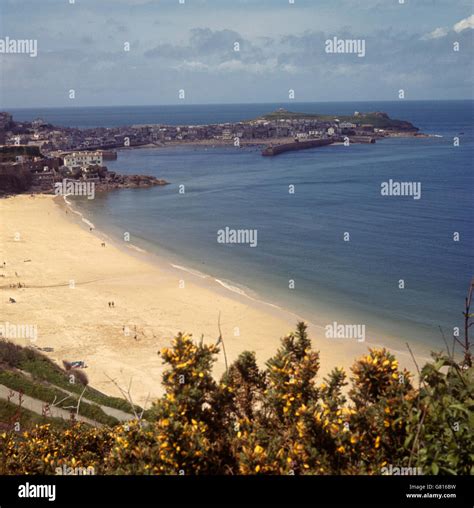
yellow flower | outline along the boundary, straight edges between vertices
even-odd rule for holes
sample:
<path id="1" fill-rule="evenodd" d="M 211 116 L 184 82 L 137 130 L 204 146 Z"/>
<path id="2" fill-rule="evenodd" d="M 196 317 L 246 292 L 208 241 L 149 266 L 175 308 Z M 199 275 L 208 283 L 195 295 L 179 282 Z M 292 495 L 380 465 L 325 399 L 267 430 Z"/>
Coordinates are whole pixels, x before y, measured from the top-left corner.
<path id="1" fill-rule="evenodd" d="M 352 436 L 350 440 L 351 443 L 354 444 L 358 441 L 357 440 L 356 436 Z"/>
<path id="2" fill-rule="evenodd" d="M 344 453 L 345 451 L 345 450 L 344 446 L 339 446 L 341 447 L 337 448 L 337 451 L 340 453 Z"/>
<path id="3" fill-rule="evenodd" d="M 260 445 L 256 445 L 254 449 L 254 453 L 259 454 L 263 452 L 264 450 Z"/>
<path id="4" fill-rule="evenodd" d="M 258 473 L 259 472 L 261 468 L 260 465 L 258 465 L 255 467 L 255 471 Z"/>
<path id="5" fill-rule="evenodd" d="M 385 420 L 384 421 L 384 425 L 385 427 L 389 427 L 390 425 L 389 421 Z"/>
<path id="6" fill-rule="evenodd" d="M 377 436 L 375 442 L 375 447 L 376 449 L 379 448 L 380 444 L 380 436 Z"/>

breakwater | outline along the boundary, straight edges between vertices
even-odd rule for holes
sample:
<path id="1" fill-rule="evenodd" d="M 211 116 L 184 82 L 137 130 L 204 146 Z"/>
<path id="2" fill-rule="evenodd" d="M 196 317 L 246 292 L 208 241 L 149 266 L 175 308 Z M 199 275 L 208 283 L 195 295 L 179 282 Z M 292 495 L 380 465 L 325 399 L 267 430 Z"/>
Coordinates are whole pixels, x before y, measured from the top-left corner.
<path id="1" fill-rule="evenodd" d="M 316 140 L 300 141 L 296 141 L 292 143 L 288 143 L 279 145 L 271 146 L 266 147 L 262 152 L 262 156 L 273 156 L 289 151 L 293 151 L 318 147 L 329 145 L 338 140 L 334 139 L 314 139 Z"/>

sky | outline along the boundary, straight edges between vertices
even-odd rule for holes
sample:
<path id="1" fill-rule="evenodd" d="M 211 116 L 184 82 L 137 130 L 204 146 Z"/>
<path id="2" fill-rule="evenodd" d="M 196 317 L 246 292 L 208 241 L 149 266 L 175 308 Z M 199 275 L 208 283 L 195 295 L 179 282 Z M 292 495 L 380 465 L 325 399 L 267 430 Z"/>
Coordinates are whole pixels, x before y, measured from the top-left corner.
<path id="1" fill-rule="evenodd" d="M 135 105 L 284 102 L 293 99 L 302 102 L 325 101 L 398 100 L 401 89 L 406 100 L 472 99 L 474 86 L 473 16 L 471 0 L 40 0 L 0 0 L 0 108 Z M 25 40 L 37 41 L 37 54 L 2 52 L 2 43 L 8 40 Z M 364 54 L 328 52 L 327 40 L 357 41 Z"/>

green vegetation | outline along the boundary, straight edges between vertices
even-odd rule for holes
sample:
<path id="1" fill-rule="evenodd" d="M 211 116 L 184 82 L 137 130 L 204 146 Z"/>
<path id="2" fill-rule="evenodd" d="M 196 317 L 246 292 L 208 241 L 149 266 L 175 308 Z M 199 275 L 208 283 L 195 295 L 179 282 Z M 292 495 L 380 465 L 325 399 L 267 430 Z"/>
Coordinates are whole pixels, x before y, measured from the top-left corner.
<path id="1" fill-rule="evenodd" d="M 287 120 L 317 120 L 323 122 L 334 122 L 336 118 L 341 122 L 348 122 L 356 124 L 364 124 L 371 125 L 375 128 L 405 131 L 418 131 L 419 129 L 409 122 L 390 118 L 386 113 L 377 112 L 361 113 L 357 116 L 351 115 L 327 115 L 307 113 L 292 112 L 284 110 L 278 110 L 258 118 L 270 121 Z"/>
<path id="2" fill-rule="evenodd" d="M 32 157 L 40 157 L 41 155 L 40 150 L 38 146 L 20 145 L 8 145 L 0 146 L 0 162 L 15 161 L 16 156 L 22 155 Z"/>
<path id="3" fill-rule="evenodd" d="M 26 395 L 50 404 L 54 401 L 61 402 L 56 406 L 70 411 L 71 406 L 77 407 L 78 397 L 69 396 L 64 391 L 36 382 L 31 381 L 23 375 L 16 372 L 0 371 L 0 383 L 9 388 L 16 391 L 20 391 Z M 117 419 L 108 415 L 98 406 L 81 400 L 79 408 L 79 414 L 100 423 L 113 426 L 119 423 Z"/>
<path id="4" fill-rule="evenodd" d="M 0 435 L 0 474 L 54 474 L 56 467 L 66 464 L 92 468 L 99 474 L 382 474 L 392 468 L 406 468 L 422 474 L 474 474 L 473 409 L 474 378 L 468 338 L 463 361 L 457 362 L 451 354 L 433 354 L 433 360 L 420 369 L 418 381 L 406 370 L 400 369 L 396 358 L 384 349 L 371 349 L 352 366 L 350 377 L 341 369 L 335 368 L 324 380 L 318 380 L 319 353 L 313 349 L 304 323 L 298 323 L 296 331 L 282 339 L 279 349 L 263 370 L 258 367 L 254 353 L 243 352 L 218 382 L 212 375 L 212 367 L 219 353 L 219 344 L 194 343 L 190 336 L 180 334 L 160 353 L 166 367 L 163 377 L 164 395 L 154 403 L 149 413 L 151 421 L 136 421 L 110 428 L 95 429 L 75 423 L 65 431 L 45 424 L 21 435 L 11 430 Z"/>
<path id="5" fill-rule="evenodd" d="M 72 382 L 71 374 L 63 370 L 43 354 L 31 348 L 24 348 L 5 341 L 0 341 L 0 369 L 3 363 L 8 367 L 21 370 L 30 373 L 33 379 L 49 383 L 55 386 L 80 395 L 85 387 L 79 382 Z M 127 401 L 121 398 L 108 396 L 91 387 L 87 386 L 83 397 L 98 404 L 118 409 L 130 413 L 132 408 Z M 140 412 L 143 410 L 137 405 L 135 405 L 135 411 Z"/>
<path id="6" fill-rule="evenodd" d="M 7 424 L 11 427 L 18 423 L 22 432 L 34 429 L 38 425 L 50 424 L 59 429 L 67 429 L 70 425 L 70 423 L 61 418 L 44 417 L 24 408 L 19 408 L 18 404 L 17 404 L 0 399 L 0 421 L 5 426 L 7 421 L 11 423 Z M 0 423 L 0 433 L 4 430 Z"/>

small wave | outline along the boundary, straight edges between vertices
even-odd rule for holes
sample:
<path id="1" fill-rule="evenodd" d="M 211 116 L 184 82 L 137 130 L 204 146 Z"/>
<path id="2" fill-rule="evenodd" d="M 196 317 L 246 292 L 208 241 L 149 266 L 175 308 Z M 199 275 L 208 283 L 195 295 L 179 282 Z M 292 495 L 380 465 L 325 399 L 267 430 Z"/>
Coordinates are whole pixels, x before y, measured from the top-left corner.
<path id="1" fill-rule="evenodd" d="M 201 278 L 205 278 L 209 277 L 207 275 L 195 270 L 190 269 L 182 266 L 173 264 L 171 262 L 171 265 L 172 267 L 186 272 L 199 277 Z"/>
<path id="2" fill-rule="evenodd" d="M 261 299 L 257 298 L 251 296 L 242 289 L 227 282 L 225 282 L 219 279 L 215 279 L 213 280 L 223 287 L 230 291 L 245 297 L 255 302 L 280 310 L 286 310 L 280 306 Z M 291 311 L 286 311 L 289 312 Z"/>
<path id="3" fill-rule="evenodd" d="M 90 228 L 95 229 L 95 225 L 90 221 L 83 217 L 81 217 L 81 220 L 90 227 Z"/>
<path id="4" fill-rule="evenodd" d="M 222 281 L 218 279 L 214 279 L 216 282 L 225 288 L 231 291 L 241 295 L 244 296 L 249 297 L 249 296 L 246 292 L 239 288 L 228 283 Z"/>
<path id="5" fill-rule="evenodd" d="M 70 211 L 74 213 L 80 217 L 82 222 L 83 222 L 90 227 L 90 228 L 95 229 L 95 225 L 90 221 L 84 217 L 84 215 L 80 212 L 74 209 L 71 202 L 67 199 L 67 195 L 64 195 L 63 198 L 65 202 L 70 210 Z"/>
<path id="6" fill-rule="evenodd" d="M 138 246 L 131 244 L 127 244 L 127 247 L 133 250 L 137 251 L 141 253 L 146 253 L 147 251 L 138 247 Z"/>

